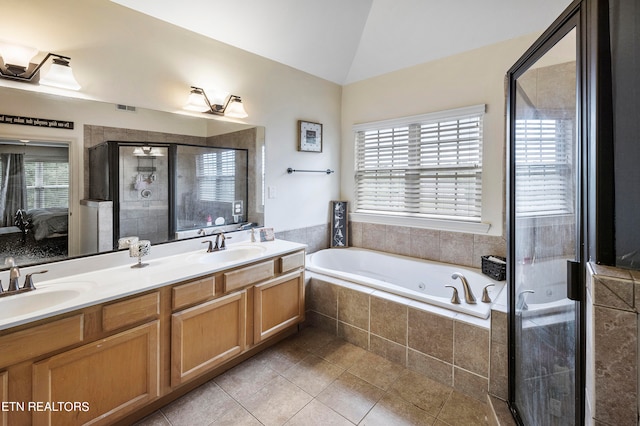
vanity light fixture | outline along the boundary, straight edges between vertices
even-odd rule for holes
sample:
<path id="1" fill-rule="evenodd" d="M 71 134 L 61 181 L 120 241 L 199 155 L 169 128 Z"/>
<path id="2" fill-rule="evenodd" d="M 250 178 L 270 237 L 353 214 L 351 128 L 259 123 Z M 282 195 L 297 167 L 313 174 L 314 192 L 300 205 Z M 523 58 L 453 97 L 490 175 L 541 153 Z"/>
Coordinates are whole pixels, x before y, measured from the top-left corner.
<path id="1" fill-rule="evenodd" d="M 190 94 L 184 108 L 186 110 L 221 115 L 234 118 L 246 118 L 248 115 L 243 106 L 240 96 L 232 95 L 223 97 L 220 104 L 215 103 L 211 103 L 204 90 L 204 89 L 192 86 Z M 226 97 L 226 101 L 223 105 L 224 99 Z"/>
<path id="2" fill-rule="evenodd" d="M 71 68 L 69 65 L 70 58 L 62 55 L 52 53 L 48 53 L 45 57 L 39 64 L 31 63 L 31 59 L 38 53 L 37 49 L 24 46 L 15 45 L 0 41 L 0 56 L 3 62 L 0 68 L 0 78 L 8 79 L 30 83 L 39 83 L 44 85 L 73 90 L 79 90 L 81 87 L 75 79 Z M 40 78 L 40 70 L 49 59 L 52 58 L 52 63 L 47 73 Z"/>

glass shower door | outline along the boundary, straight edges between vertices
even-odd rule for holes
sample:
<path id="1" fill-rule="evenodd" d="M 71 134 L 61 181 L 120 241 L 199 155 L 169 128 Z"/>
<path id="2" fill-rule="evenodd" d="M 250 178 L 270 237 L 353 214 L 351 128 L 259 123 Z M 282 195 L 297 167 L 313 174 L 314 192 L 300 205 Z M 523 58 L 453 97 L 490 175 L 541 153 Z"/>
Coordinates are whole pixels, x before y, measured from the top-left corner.
<path id="1" fill-rule="evenodd" d="M 168 148 L 160 146 L 136 146 L 120 145 L 119 150 L 118 215 L 119 233 L 117 238 L 137 236 L 142 240 L 148 240 L 153 244 L 169 241 L 169 185 Z"/>
<path id="2" fill-rule="evenodd" d="M 580 126 L 578 105 L 577 38 L 578 13 L 561 26 L 510 75 L 509 216 L 509 270 L 511 350 L 510 355 L 510 404 L 517 419 L 524 425 L 574 425 L 581 416 L 580 392 L 575 382 L 580 379 L 579 349 L 579 303 L 568 298 L 568 269 L 580 261 L 580 192 L 578 183 L 581 169 L 579 144 Z"/>

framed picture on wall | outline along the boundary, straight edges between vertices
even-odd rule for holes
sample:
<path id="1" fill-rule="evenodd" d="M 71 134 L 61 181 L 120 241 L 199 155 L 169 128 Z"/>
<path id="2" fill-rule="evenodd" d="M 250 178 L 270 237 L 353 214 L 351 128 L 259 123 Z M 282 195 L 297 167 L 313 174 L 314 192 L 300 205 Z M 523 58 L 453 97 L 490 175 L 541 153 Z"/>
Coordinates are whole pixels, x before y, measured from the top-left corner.
<path id="1" fill-rule="evenodd" d="M 298 150 L 306 152 L 322 152 L 322 124 L 300 120 L 298 122 Z"/>
<path id="2" fill-rule="evenodd" d="M 331 201 L 331 225 L 330 223 L 331 231 L 331 236 L 330 247 L 348 247 L 348 201 Z"/>

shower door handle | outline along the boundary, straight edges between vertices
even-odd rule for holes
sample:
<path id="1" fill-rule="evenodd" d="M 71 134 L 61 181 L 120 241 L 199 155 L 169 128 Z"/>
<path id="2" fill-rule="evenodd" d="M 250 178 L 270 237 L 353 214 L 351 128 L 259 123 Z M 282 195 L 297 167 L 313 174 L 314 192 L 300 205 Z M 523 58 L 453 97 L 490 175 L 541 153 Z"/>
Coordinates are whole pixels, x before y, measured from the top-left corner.
<path id="1" fill-rule="evenodd" d="M 576 301 L 582 302 L 583 300 L 584 289 L 583 272 L 582 264 L 577 261 L 567 260 L 567 298 Z"/>

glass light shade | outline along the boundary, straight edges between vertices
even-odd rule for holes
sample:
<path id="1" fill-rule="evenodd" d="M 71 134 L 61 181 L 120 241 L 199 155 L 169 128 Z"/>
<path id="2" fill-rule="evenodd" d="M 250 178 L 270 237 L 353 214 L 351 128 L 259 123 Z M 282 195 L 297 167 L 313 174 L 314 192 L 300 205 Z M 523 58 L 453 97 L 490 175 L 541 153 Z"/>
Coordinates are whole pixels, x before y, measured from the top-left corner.
<path id="1" fill-rule="evenodd" d="M 209 106 L 202 91 L 195 89 L 190 93 L 186 103 L 183 108 L 183 109 L 191 111 L 200 112 L 205 112 L 210 110 Z"/>
<path id="2" fill-rule="evenodd" d="M 229 117 L 236 118 L 244 118 L 249 117 L 244 108 L 240 97 L 234 96 L 230 101 L 227 107 L 226 107 L 224 115 Z"/>
<path id="3" fill-rule="evenodd" d="M 26 68 L 28 68 L 31 60 L 38 52 L 38 50 L 34 48 L 25 46 L 15 45 L 0 41 L 0 54 L 5 64 L 9 64 Z"/>
<path id="4" fill-rule="evenodd" d="M 73 90 L 79 90 L 81 87 L 73 75 L 72 70 L 67 61 L 58 60 L 54 59 L 54 62 L 51 66 L 47 74 L 40 79 L 40 84 L 44 85 Z"/>

